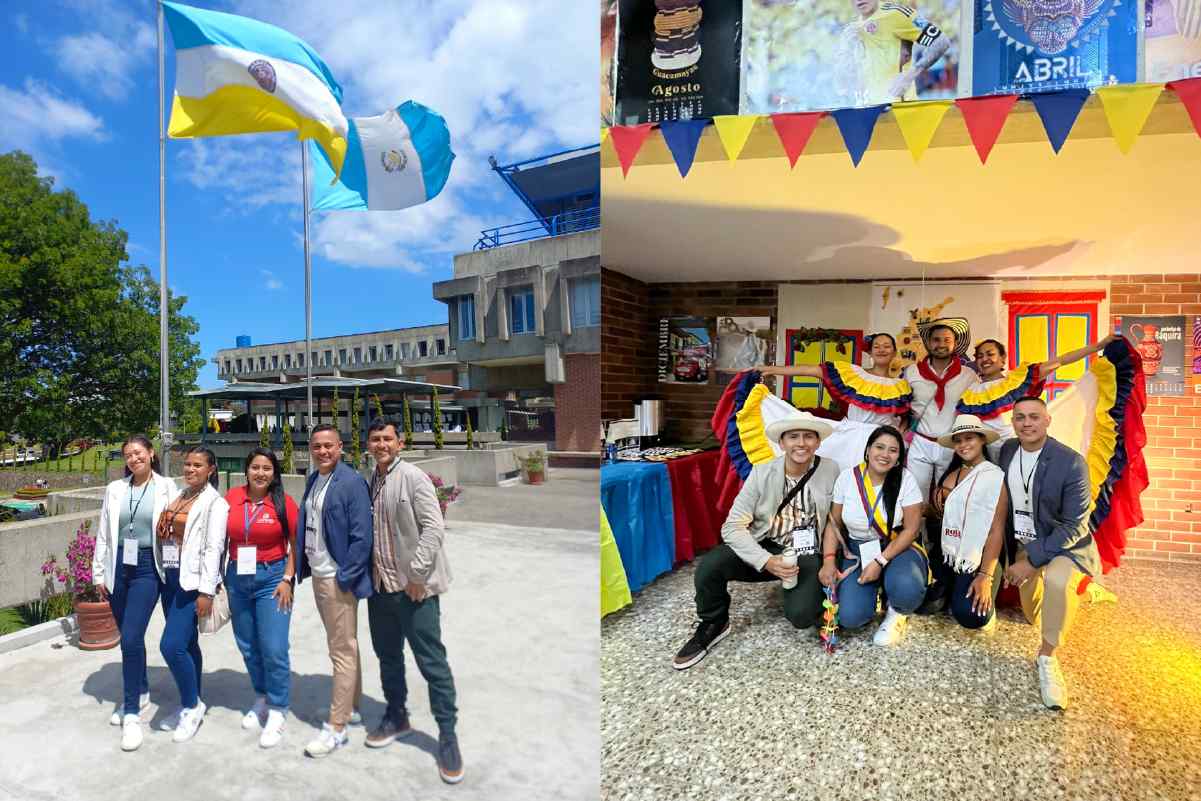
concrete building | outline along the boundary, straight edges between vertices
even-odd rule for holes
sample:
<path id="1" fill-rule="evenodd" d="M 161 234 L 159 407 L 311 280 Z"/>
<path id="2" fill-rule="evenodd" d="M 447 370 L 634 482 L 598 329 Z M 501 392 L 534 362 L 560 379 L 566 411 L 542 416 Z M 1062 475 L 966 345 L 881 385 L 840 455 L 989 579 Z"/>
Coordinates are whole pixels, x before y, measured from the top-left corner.
<path id="1" fill-rule="evenodd" d="M 460 403 L 479 406 L 481 430 L 492 430 L 497 423 L 489 415 L 501 413 L 495 402 L 502 401 L 512 439 L 536 439 L 552 443 L 555 451 L 567 453 L 600 453 L 600 305 L 599 148 L 595 146 L 502 167 L 493 162 L 493 168 L 537 218 L 483 232 L 473 252 L 454 257 L 454 278 L 434 283 L 433 296 L 448 306 L 450 346 L 467 369 L 466 379 L 457 383 L 473 392 L 460 394 Z"/>

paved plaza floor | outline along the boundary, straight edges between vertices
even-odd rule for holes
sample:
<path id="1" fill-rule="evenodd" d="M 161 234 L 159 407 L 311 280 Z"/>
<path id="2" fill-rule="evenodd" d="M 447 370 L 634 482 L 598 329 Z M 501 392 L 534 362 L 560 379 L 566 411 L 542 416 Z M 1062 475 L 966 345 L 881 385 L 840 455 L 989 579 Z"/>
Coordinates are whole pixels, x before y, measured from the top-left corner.
<path id="1" fill-rule="evenodd" d="M 1082 607 L 1061 659 L 1071 695 L 1067 712 L 1051 712 L 1041 705 L 1034 659 L 1040 637 L 1015 610 L 1005 610 L 992 637 L 962 631 L 950 617 L 913 617 L 905 641 L 890 650 L 870 643 L 875 624 L 848 638 L 846 650 L 827 656 L 812 630 L 798 632 L 784 620 L 776 585 L 734 585 L 733 632 L 698 665 L 678 673 L 670 661 L 694 630 L 693 564 L 658 580 L 636 596 L 633 604 L 602 622 L 601 663 L 602 798 L 611 801 L 675 799 L 848 800 L 1007 801 L 1011 799 L 1183 800 L 1201 798 L 1195 776 L 1201 757 L 1201 622 L 1197 612 L 1201 578 L 1193 566 L 1140 562 L 1127 564 L 1103 580 L 1118 596 L 1118 603 Z"/>
<path id="2" fill-rule="evenodd" d="M 282 745 L 270 751 L 258 748 L 257 734 L 241 730 L 240 718 L 254 698 L 230 628 L 201 640 L 204 657 L 203 696 L 211 710 L 194 740 L 176 745 L 169 734 L 144 727 L 145 743 L 133 754 L 120 751 L 120 729 L 107 723 L 122 687 L 119 650 L 83 653 L 60 637 L 0 656 L 0 799 L 25 801 L 126 799 L 255 801 L 270 799 L 370 801 L 374 799 L 595 799 L 599 793 L 597 530 L 464 521 L 467 504 L 450 509 L 446 546 L 454 579 L 442 602 L 442 628 L 458 691 L 459 735 L 466 776 L 461 784 L 447 787 L 439 778 L 434 755 L 438 732 L 429 710 L 426 686 L 408 654 L 409 709 L 416 736 L 378 751 L 364 747 L 365 729 L 351 727 L 351 745 L 320 761 L 303 756 L 303 747 L 318 731 L 331 695 L 330 664 L 309 581 L 298 590 L 291 633 L 292 713 Z M 147 637 L 152 704 L 143 717 L 156 723 L 178 706 L 178 692 L 157 648 L 164 621 L 156 611 Z M 359 641 L 363 656 L 364 718 L 372 726 L 385 709 L 364 603 L 359 606 Z M 573 520 L 575 486 L 541 493 L 543 507 L 561 506 L 560 520 Z"/>

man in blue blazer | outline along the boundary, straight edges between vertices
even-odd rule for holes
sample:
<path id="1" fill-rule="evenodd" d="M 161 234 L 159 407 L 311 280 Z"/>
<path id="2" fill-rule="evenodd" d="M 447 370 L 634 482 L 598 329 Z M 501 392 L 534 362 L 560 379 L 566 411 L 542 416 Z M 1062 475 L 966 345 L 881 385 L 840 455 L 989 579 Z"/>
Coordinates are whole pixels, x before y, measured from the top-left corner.
<path id="1" fill-rule="evenodd" d="M 373 521 L 370 491 L 366 481 L 352 468 L 341 461 L 342 444 L 339 431 L 332 425 L 317 425 L 310 435 L 310 456 L 317 470 L 309 475 L 303 501 L 300 505 L 296 544 L 296 575 L 299 581 L 312 575 L 316 605 L 327 634 L 327 644 L 333 668 L 333 690 L 328 723 L 304 751 L 311 757 L 324 757 L 348 743 L 346 726 L 357 713 L 362 692 L 361 666 L 357 640 L 357 610 L 359 600 L 372 595 L 371 562 L 373 547 Z"/>
<path id="2" fill-rule="evenodd" d="M 1099 554 L 1089 527 L 1091 495 L 1088 469 L 1082 455 L 1046 434 L 1052 418 L 1041 398 L 1024 398 L 1013 407 L 1012 421 L 1017 439 L 1007 441 L 1001 449 L 1000 466 L 1006 471 L 1010 508 L 1007 518 L 1007 550 L 1010 562 L 1005 572 L 1005 583 L 1019 588 L 1024 615 L 1031 624 L 1041 624 L 1042 640 L 1037 659 L 1042 700 L 1049 709 L 1066 709 L 1068 701 L 1066 683 L 1054 652 L 1064 641 L 1078 605 L 1078 585 L 1085 575 L 1094 576 L 1100 572 Z"/>

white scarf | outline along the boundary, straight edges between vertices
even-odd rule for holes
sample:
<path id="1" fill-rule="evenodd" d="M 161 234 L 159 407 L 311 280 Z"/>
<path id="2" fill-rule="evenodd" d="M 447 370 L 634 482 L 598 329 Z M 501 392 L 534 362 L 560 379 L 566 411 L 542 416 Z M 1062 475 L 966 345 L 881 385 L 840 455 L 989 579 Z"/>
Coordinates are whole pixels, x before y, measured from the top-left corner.
<path id="1" fill-rule="evenodd" d="M 982 561 L 983 550 L 992 525 L 1004 478 L 1004 471 L 993 463 L 985 461 L 975 467 L 967 477 L 958 484 L 947 497 L 944 506 L 941 543 L 944 559 L 957 573 L 967 573 L 976 570 Z"/>

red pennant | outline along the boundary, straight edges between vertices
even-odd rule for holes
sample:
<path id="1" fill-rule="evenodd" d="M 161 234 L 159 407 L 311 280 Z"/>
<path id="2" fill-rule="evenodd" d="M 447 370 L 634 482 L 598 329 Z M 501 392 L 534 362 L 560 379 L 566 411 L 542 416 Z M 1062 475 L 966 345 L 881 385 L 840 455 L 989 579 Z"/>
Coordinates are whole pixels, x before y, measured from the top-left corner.
<path id="1" fill-rule="evenodd" d="M 653 123 L 643 123 L 638 125 L 626 126 L 611 126 L 610 131 L 610 137 L 622 167 L 623 177 L 628 176 L 629 169 L 654 125 Z"/>
<path id="2" fill-rule="evenodd" d="M 986 163 L 988 157 L 1011 110 L 1018 99 L 1018 95 L 997 95 L 991 96 L 959 99 L 955 101 L 963 115 L 968 131 L 982 163 Z"/>
<path id="3" fill-rule="evenodd" d="M 771 115 L 771 119 L 782 145 L 790 161 L 790 167 L 794 168 L 795 164 L 820 120 L 825 116 L 826 112 L 808 112 L 804 113 L 781 113 Z"/>
<path id="4" fill-rule="evenodd" d="M 1201 78 L 1188 78 L 1167 83 L 1165 87 L 1174 92 L 1185 106 L 1189 114 L 1196 132 L 1201 136 Z"/>

